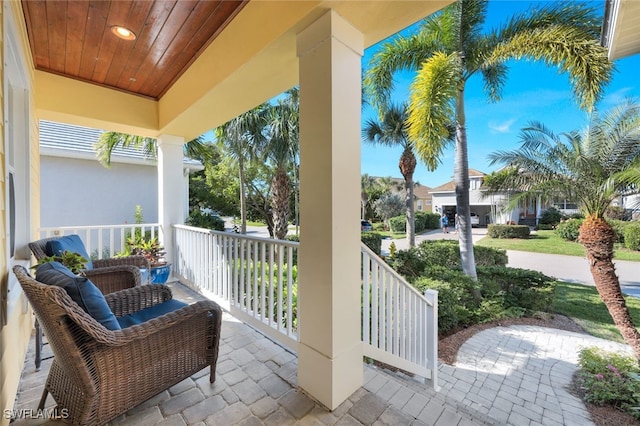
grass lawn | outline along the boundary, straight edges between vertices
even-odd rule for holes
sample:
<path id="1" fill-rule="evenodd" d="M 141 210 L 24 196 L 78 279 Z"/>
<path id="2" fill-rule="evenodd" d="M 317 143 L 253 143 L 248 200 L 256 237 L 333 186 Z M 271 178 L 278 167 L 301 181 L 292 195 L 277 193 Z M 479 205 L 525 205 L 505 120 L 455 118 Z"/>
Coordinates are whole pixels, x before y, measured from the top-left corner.
<path id="1" fill-rule="evenodd" d="M 556 313 L 570 317 L 585 329 L 586 331 L 594 336 L 613 341 L 624 343 L 624 342 L 605 306 L 594 287 L 564 282 L 559 282 L 556 287 L 553 307 Z M 632 297 L 626 297 L 626 301 L 635 324 L 640 324 L 640 299 Z"/>
<path id="2" fill-rule="evenodd" d="M 552 230 L 539 230 L 528 239 L 495 239 L 487 236 L 478 241 L 476 244 L 481 246 L 497 248 L 509 250 L 516 250 L 542 253 L 581 256 L 585 255 L 584 247 L 580 243 L 565 241 Z M 640 252 L 636 251 L 632 251 L 624 248 L 616 248 L 614 258 L 620 260 L 640 261 Z"/>

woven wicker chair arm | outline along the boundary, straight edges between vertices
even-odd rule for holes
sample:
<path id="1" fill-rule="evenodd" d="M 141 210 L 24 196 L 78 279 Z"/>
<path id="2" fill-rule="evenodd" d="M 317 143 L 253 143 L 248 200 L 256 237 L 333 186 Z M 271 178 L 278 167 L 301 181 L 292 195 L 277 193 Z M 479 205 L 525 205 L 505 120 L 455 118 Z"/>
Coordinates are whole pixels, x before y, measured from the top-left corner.
<path id="1" fill-rule="evenodd" d="M 148 269 L 150 267 L 148 260 L 144 256 L 140 255 L 133 255 L 129 256 L 117 258 L 101 259 L 92 261 L 94 268 L 100 268 L 112 266 L 125 265 L 130 265 L 135 266 L 139 268 L 144 268 Z"/>
<path id="2" fill-rule="evenodd" d="M 117 316 L 121 316 L 130 314 L 166 301 L 172 299 L 172 293 L 170 288 L 164 285 L 150 284 L 131 288 L 105 295 L 105 298 L 113 313 Z"/>
<path id="3" fill-rule="evenodd" d="M 181 323 L 188 323 L 199 317 L 202 318 L 203 314 L 208 314 L 212 316 L 211 320 L 215 323 L 220 321 L 222 313 L 220 308 L 214 301 L 199 301 L 195 303 L 137 325 L 113 332 L 115 339 L 104 344 L 111 346 L 122 346 L 130 343 L 136 340 L 149 338 L 152 334 L 163 333 L 166 328 Z"/>
<path id="4" fill-rule="evenodd" d="M 130 265 L 119 265 L 84 271 L 84 275 L 100 288 L 103 293 L 106 294 L 140 285 L 142 280 L 142 275 L 138 267 Z"/>

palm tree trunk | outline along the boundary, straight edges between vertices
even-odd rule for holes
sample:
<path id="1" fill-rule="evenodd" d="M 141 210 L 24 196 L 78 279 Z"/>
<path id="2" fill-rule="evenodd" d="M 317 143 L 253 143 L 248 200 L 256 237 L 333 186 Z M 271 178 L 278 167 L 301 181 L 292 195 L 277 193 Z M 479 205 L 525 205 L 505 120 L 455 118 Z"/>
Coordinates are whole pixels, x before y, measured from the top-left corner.
<path id="1" fill-rule="evenodd" d="M 615 324 L 626 342 L 632 348 L 637 359 L 640 360 L 640 334 L 634 324 L 622 293 L 618 277 L 615 272 L 615 267 L 612 260 L 614 251 L 613 247 L 615 236 L 613 229 L 604 219 L 587 216 L 580 229 L 579 240 L 584 246 L 586 250 L 586 255 L 597 290 L 602 300 L 605 304 Z"/>
<path id="2" fill-rule="evenodd" d="M 242 158 L 239 158 L 238 162 L 239 172 L 240 199 L 240 204 L 241 226 L 241 233 L 246 235 L 246 200 L 245 185 L 244 166 L 244 162 Z"/>
<path id="3" fill-rule="evenodd" d="M 406 197 L 405 201 L 406 207 L 406 235 L 410 247 L 415 247 L 415 223 L 414 200 L 414 187 L 413 176 L 417 163 L 415 156 L 411 148 L 408 145 L 404 150 L 399 163 L 399 168 L 405 181 L 405 191 Z"/>
<path id="4" fill-rule="evenodd" d="M 477 281 L 477 275 L 473 248 L 472 231 L 470 224 L 470 203 L 469 192 L 470 186 L 468 168 L 468 154 L 466 130 L 466 121 L 464 109 L 464 91 L 463 89 L 458 92 L 456 100 L 456 128 L 455 143 L 454 176 L 456 198 L 458 219 L 460 223 L 459 232 L 459 243 L 462 268 L 464 273 L 469 276 L 475 281 Z M 479 300 L 480 296 L 479 292 L 473 296 Z"/>
<path id="5" fill-rule="evenodd" d="M 278 168 L 273 178 L 272 186 L 273 196 L 273 211 L 274 235 L 276 239 L 283 239 L 286 237 L 288 230 L 288 222 L 290 197 L 291 193 L 290 180 L 284 168 Z"/>

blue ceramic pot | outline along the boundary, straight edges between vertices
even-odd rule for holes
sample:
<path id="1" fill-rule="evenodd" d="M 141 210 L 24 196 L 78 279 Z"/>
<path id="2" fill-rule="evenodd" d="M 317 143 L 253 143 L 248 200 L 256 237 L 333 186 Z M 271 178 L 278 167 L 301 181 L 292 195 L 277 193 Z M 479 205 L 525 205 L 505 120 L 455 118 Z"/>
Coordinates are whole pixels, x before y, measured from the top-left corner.
<path id="1" fill-rule="evenodd" d="M 151 268 L 150 272 L 145 269 L 141 269 L 142 277 L 142 283 L 146 282 L 148 276 L 150 279 L 150 283 L 157 284 L 164 284 L 166 283 L 171 272 L 171 264 L 166 264 L 166 265 L 154 267 Z"/>

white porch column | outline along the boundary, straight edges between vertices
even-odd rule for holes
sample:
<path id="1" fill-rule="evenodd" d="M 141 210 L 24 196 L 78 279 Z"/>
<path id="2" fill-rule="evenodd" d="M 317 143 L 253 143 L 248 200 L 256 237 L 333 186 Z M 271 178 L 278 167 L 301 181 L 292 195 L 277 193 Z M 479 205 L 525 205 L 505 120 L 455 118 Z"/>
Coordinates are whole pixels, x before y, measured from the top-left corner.
<path id="1" fill-rule="evenodd" d="M 300 332 L 298 383 L 301 388 L 330 409 L 334 409 L 363 384 L 363 356 L 361 339 L 360 264 L 360 149 L 361 105 L 361 58 L 363 51 L 363 35 L 335 12 L 330 10 L 298 35 L 297 43 L 300 79 L 300 213 L 302 229 L 299 263 L 299 302 Z"/>
<path id="2" fill-rule="evenodd" d="M 158 152 L 158 220 L 161 230 L 161 241 L 166 251 L 166 259 L 173 263 L 172 224 L 183 224 L 185 219 L 183 202 L 185 192 L 183 170 L 183 152 L 184 138 L 171 135 L 162 135 L 157 138 Z"/>

